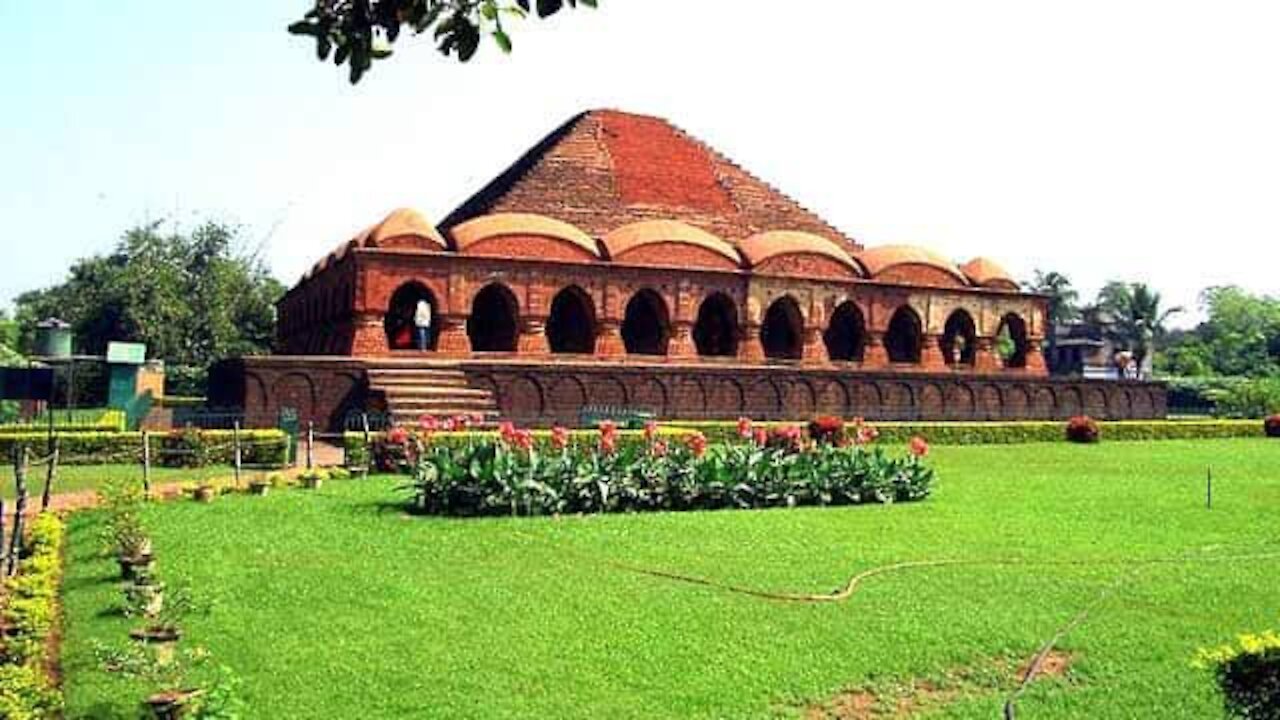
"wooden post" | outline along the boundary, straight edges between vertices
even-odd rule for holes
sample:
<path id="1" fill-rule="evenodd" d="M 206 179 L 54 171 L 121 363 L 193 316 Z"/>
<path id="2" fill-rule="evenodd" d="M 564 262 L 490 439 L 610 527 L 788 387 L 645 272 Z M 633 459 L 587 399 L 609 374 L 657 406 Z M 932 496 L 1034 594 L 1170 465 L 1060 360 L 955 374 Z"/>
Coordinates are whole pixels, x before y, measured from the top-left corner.
<path id="1" fill-rule="evenodd" d="M 242 457 L 242 452 L 240 430 L 240 423 L 237 419 L 233 426 L 234 460 L 234 482 L 237 489 L 241 487 Z"/>
<path id="2" fill-rule="evenodd" d="M 45 486 L 42 494 L 41 509 L 42 512 L 47 511 L 50 505 L 52 490 L 56 477 L 60 456 L 60 442 L 56 437 L 53 442 L 53 448 L 48 460 Z"/>
<path id="3" fill-rule="evenodd" d="M 362 420 L 364 456 L 364 461 L 362 464 L 362 478 L 367 479 L 369 474 L 369 470 L 372 463 L 372 452 L 371 437 L 368 414 L 362 412 Z"/>
<path id="4" fill-rule="evenodd" d="M 9 577 L 16 573 L 21 544 L 23 519 L 27 498 L 26 477 L 28 458 L 28 451 L 25 446 L 21 446 L 15 450 L 15 478 L 16 492 L 15 515 L 6 573 Z"/>
<path id="5" fill-rule="evenodd" d="M 314 423 L 309 421 L 307 425 L 306 448 L 306 469 L 311 470 L 314 466 Z"/>
<path id="6" fill-rule="evenodd" d="M 144 492 L 150 494 L 151 462 L 150 435 L 148 431 L 142 430 L 143 456 L 143 478 Z"/>
<path id="7" fill-rule="evenodd" d="M 0 497 L 0 571 L 4 568 L 7 558 L 5 539 L 5 505 L 4 500 Z"/>

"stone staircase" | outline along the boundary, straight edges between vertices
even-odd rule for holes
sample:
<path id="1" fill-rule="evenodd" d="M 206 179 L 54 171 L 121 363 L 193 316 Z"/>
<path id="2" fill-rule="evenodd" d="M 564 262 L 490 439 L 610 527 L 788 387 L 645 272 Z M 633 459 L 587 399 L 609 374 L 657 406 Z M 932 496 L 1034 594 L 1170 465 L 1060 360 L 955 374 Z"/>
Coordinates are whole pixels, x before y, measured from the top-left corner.
<path id="1" fill-rule="evenodd" d="M 370 395 L 380 395 L 385 399 L 392 421 L 401 424 L 414 424 L 424 415 L 446 417 L 461 414 L 482 414 L 488 421 L 499 416 L 496 402 L 491 392 L 470 387 L 465 372 L 459 369 L 443 367 L 411 367 L 398 365 L 369 367 L 367 371 Z"/>

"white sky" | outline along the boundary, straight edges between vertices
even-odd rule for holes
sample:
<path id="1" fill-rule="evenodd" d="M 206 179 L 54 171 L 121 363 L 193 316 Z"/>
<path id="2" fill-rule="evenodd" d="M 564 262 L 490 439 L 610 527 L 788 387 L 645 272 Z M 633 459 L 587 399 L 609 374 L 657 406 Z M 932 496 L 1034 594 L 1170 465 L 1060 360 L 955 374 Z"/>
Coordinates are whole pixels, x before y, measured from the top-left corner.
<path id="1" fill-rule="evenodd" d="M 507 58 L 489 43 L 469 66 L 436 56 L 426 39 L 403 38 L 396 58 L 381 64 L 355 89 L 281 28 L 310 3 L 236 0 L 194 36 L 158 13 L 173 3 L 144 0 L 95 20 L 74 0 L 0 8 L 0 42 L 8 67 L 23 66 L 0 122 L 7 169 L 0 181 L 0 227 L 4 232 L 0 306 L 19 292 L 58 280 L 74 257 L 106 250 L 129 224 L 164 215 L 185 223 L 209 216 L 242 222 L 253 239 L 268 238 L 267 257 L 277 275 L 290 284 L 320 255 L 399 205 L 413 206 L 438 219 L 564 119 L 585 108 L 610 107 L 665 116 L 868 245 L 905 242 L 927 245 L 958 260 L 989 255 L 1023 278 L 1037 267 L 1064 271 L 1088 294 L 1111 278 L 1149 281 L 1174 304 L 1194 305 L 1200 288 L 1227 282 L 1274 294 L 1280 232 L 1280 2 L 1265 1 L 796 0 L 783 4 L 717 0 L 601 0 L 601 7 L 511 28 L 517 49 Z M 61 43 L 49 45 L 47 28 L 62 22 Z"/>

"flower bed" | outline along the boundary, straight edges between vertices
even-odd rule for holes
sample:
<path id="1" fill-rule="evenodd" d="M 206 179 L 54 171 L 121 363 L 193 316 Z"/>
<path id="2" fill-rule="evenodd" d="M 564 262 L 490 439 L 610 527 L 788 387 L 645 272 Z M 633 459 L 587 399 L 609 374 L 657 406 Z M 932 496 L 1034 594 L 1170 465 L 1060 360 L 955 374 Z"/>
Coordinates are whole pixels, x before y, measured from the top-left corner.
<path id="1" fill-rule="evenodd" d="M 464 442 L 444 441 L 428 428 L 392 430 L 383 442 L 400 448 L 414 479 L 409 486 L 414 511 L 443 515 L 522 515 L 623 512 L 654 510 L 700 510 L 899 502 L 921 500 L 929 495 L 935 472 L 924 461 L 928 443 L 916 437 L 906 452 L 895 454 L 873 444 L 876 435 L 870 425 L 859 426 L 851 440 L 815 441 L 796 426 L 757 429 L 747 419 L 738 423 L 735 441 L 711 443 L 700 432 L 669 433 L 651 423 L 637 438 L 626 441 L 614 423 L 602 423 L 600 430 L 581 434 L 557 427 L 545 435 L 505 424 L 495 436 L 472 434 Z"/>
<path id="2" fill-rule="evenodd" d="M 1280 717 L 1280 636 L 1271 630 L 1258 634 L 1247 634 L 1239 636 L 1238 643 L 1201 651 L 1194 664 L 1198 667 L 1213 671 L 1223 695 L 1225 710 L 1230 717 L 1265 719 Z"/>

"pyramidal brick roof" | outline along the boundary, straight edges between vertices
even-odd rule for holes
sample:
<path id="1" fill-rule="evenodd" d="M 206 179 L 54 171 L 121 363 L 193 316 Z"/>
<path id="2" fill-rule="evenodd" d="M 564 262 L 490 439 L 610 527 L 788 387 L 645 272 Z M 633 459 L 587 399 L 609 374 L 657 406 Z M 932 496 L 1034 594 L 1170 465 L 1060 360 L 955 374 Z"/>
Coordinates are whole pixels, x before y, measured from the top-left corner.
<path id="1" fill-rule="evenodd" d="M 859 244 L 805 208 L 664 119 L 609 110 L 595 110 L 578 115 L 556 129 L 490 183 L 452 212 L 440 225 L 444 231 L 473 218 L 492 213 L 531 213 L 549 216 L 572 224 L 599 238 L 627 224 L 647 220 L 678 220 L 705 229 L 733 243 L 766 231 L 805 231 L 830 238 L 854 253 L 862 248 Z"/>

